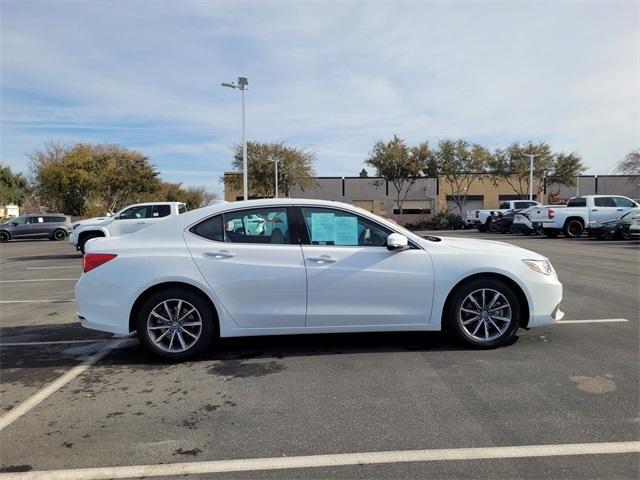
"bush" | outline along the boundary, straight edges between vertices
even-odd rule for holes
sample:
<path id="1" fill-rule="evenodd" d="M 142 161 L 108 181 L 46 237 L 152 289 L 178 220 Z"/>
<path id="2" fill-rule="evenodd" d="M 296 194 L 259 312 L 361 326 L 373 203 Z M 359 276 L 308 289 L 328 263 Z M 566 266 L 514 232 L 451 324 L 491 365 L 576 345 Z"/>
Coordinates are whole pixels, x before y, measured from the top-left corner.
<path id="1" fill-rule="evenodd" d="M 414 224 L 406 224 L 405 227 L 410 230 L 455 230 L 464 228 L 464 222 L 461 216 L 445 210 L 446 211 L 441 211 L 432 217 L 431 221 L 427 222 L 421 222 Z"/>

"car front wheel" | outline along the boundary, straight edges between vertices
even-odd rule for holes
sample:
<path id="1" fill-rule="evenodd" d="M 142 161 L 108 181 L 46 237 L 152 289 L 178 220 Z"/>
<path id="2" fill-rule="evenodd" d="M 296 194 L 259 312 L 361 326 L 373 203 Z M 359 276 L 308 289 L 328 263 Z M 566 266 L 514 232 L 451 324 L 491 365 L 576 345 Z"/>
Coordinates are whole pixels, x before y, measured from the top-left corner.
<path id="1" fill-rule="evenodd" d="M 461 286 L 452 296 L 447 313 L 446 326 L 459 339 L 471 346 L 483 348 L 492 348 L 508 344 L 513 340 L 519 326 L 521 311 L 519 300 L 509 285 L 502 281 L 491 278 L 479 278 Z"/>
<path id="2" fill-rule="evenodd" d="M 208 302 L 204 300 L 202 296 L 189 290 L 180 288 L 170 288 L 155 293 L 148 298 L 139 310 L 136 321 L 137 333 L 142 344 L 152 352 L 166 358 L 178 360 L 189 358 L 197 355 L 210 346 L 216 334 L 214 315 Z"/>

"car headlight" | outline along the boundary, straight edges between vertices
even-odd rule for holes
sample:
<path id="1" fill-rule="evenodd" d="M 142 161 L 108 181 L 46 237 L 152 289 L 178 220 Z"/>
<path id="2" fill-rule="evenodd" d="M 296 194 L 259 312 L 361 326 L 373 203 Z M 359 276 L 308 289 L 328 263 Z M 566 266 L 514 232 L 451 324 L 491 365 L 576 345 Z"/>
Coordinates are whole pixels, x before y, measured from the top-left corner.
<path id="1" fill-rule="evenodd" d="M 545 275 L 550 275 L 553 270 L 552 266 L 548 260 L 541 260 L 523 259 L 522 261 L 532 270 Z"/>

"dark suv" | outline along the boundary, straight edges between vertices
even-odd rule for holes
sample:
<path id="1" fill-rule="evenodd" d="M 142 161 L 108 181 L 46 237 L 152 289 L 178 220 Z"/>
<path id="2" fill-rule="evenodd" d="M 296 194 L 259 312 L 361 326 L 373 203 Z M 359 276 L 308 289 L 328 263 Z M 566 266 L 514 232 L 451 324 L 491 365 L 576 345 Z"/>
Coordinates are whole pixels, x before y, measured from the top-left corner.
<path id="1" fill-rule="evenodd" d="M 14 218 L 4 223 L 0 224 L 0 242 L 5 242 L 12 239 L 29 238 L 48 238 L 52 240 L 64 240 L 72 230 L 70 218 L 62 214 L 29 214 Z"/>

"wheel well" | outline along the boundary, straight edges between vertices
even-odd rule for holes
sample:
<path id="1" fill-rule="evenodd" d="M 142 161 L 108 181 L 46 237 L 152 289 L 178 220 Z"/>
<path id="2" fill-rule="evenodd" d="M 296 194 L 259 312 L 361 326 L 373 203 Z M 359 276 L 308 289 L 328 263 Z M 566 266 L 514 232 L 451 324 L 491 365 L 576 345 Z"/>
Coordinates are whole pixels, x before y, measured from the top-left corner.
<path id="1" fill-rule="evenodd" d="M 565 221 L 565 227 L 570 221 L 577 220 L 583 225 L 584 228 L 584 222 L 583 218 L 579 217 L 568 217 Z"/>
<path id="2" fill-rule="evenodd" d="M 210 306 L 215 318 L 216 322 L 219 322 L 219 318 L 215 306 L 208 295 L 198 288 L 186 283 L 180 282 L 167 282 L 155 285 L 149 288 L 139 295 L 132 307 L 129 318 L 129 332 L 136 330 L 135 324 L 137 315 L 145 300 L 155 293 L 161 290 L 169 288 L 180 288 L 188 290 L 202 297 Z M 216 332 L 219 332 L 219 325 L 216 325 Z"/>
<path id="3" fill-rule="evenodd" d="M 512 288 L 520 303 L 522 310 L 522 317 L 520 323 L 520 328 L 527 328 L 530 315 L 529 305 L 525 294 L 521 287 L 514 281 L 510 278 L 504 275 L 491 272 L 486 273 L 478 273 L 465 278 L 457 283 L 450 291 L 445 302 L 443 310 L 443 315 L 446 315 L 447 312 L 455 291 L 460 287 L 474 280 L 481 278 L 491 278 L 502 281 L 507 284 Z"/>
<path id="4" fill-rule="evenodd" d="M 105 237 L 104 232 L 103 232 L 99 230 L 93 230 L 91 231 L 81 232 L 78 237 L 78 242 L 80 242 L 85 238 L 88 236 L 95 237 Z"/>

